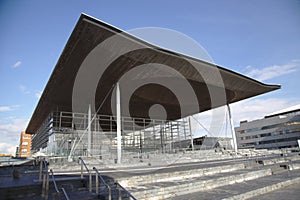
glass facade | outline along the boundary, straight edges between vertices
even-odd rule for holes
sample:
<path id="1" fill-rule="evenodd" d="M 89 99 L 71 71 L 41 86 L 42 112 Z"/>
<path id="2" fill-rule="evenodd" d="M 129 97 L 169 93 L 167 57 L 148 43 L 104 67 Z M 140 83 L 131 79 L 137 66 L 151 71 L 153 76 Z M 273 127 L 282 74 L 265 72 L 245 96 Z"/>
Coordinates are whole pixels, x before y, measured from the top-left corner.
<path id="1" fill-rule="evenodd" d="M 33 135 L 32 142 L 32 151 L 36 152 L 42 149 L 49 155 L 63 156 L 67 156 L 71 154 L 75 156 L 85 156 L 89 154 L 109 158 L 116 157 L 117 149 L 117 132 L 116 121 L 114 116 L 98 115 L 93 115 L 90 126 L 91 132 L 91 150 L 88 149 L 88 138 L 87 134 L 88 126 L 88 114 L 84 113 L 58 112 L 52 112 L 37 132 Z M 138 118 L 121 117 L 122 137 L 122 151 L 129 153 L 143 153 L 148 152 L 171 153 L 187 148 L 183 142 L 191 137 L 188 122 L 186 118 L 174 121 Z"/>

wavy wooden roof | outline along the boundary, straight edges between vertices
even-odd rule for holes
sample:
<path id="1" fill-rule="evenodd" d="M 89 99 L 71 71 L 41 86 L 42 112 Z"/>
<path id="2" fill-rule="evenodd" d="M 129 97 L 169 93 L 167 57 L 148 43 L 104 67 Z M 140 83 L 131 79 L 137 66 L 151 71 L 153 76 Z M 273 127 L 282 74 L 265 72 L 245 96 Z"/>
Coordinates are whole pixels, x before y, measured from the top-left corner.
<path id="1" fill-rule="evenodd" d="M 149 108 L 155 104 L 160 104 L 166 109 L 167 119 L 173 120 L 221 106 L 275 90 L 281 87 L 277 85 L 268 85 L 211 63 L 174 52 L 150 44 L 114 27 L 82 13 L 58 61 L 40 99 L 27 128 L 26 133 L 34 134 L 51 111 L 75 111 L 72 107 L 74 103 L 74 86 L 79 74 L 86 77 L 80 77 L 88 84 L 94 84 L 95 88 L 91 95 L 82 95 L 82 99 L 76 101 L 86 110 L 90 101 L 94 101 L 94 110 L 98 110 L 98 114 L 113 115 L 111 100 L 114 94 L 111 90 L 122 77 L 126 76 L 126 85 L 120 85 L 122 94 L 122 88 L 127 89 L 132 84 L 140 83 L 140 87 L 133 91 L 129 102 L 127 115 L 134 117 L 149 118 Z M 81 70 L 89 63 L 94 68 L 83 74 Z M 92 77 L 100 75 L 93 72 L 101 70 L 101 77 Z M 94 79 L 99 81 L 97 83 L 88 83 Z M 189 91 L 182 86 L 188 84 Z M 189 97 L 189 92 L 194 93 Z M 174 86 L 173 90 L 170 85 Z"/>

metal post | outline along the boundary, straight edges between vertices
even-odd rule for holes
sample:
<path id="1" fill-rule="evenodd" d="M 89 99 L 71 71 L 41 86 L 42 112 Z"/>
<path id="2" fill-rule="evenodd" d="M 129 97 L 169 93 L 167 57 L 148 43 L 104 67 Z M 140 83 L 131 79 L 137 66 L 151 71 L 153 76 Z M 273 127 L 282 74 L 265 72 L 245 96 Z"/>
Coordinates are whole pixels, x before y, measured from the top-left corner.
<path id="1" fill-rule="evenodd" d="M 184 134 L 184 138 L 186 141 L 186 121 L 184 120 L 182 122 L 183 124 Z"/>
<path id="2" fill-rule="evenodd" d="M 72 130 L 76 129 L 75 128 L 74 123 L 75 116 L 75 113 L 72 113 Z"/>
<path id="3" fill-rule="evenodd" d="M 62 120 L 62 112 L 60 112 L 59 127 L 60 128 L 61 128 Z"/>
<path id="4" fill-rule="evenodd" d="M 237 145 L 236 136 L 234 128 L 232 116 L 229 104 L 227 104 L 227 107 L 229 115 L 231 128 L 232 135 L 234 148 L 234 151 L 237 152 Z"/>
<path id="5" fill-rule="evenodd" d="M 191 125 L 191 116 L 189 116 L 188 120 L 189 118 L 189 125 L 190 135 L 191 143 L 192 151 L 194 151 L 193 137 L 193 135 Z"/>
<path id="6" fill-rule="evenodd" d="M 122 200 L 122 195 L 121 188 L 118 188 L 118 200 Z"/>
<path id="7" fill-rule="evenodd" d="M 111 200 L 111 188 L 109 186 L 108 190 L 109 194 L 108 200 Z"/>
<path id="8" fill-rule="evenodd" d="M 90 170 L 89 173 L 89 192 L 92 192 L 92 174 Z"/>
<path id="9" fill-rule="evenodd" d="M 45 200 L 48 200 L 49 186 L 49 174 L 47 170 L 46 175 L 46 187 L 45 196 Z"/>
<path id="10" fill-rule="evenodd" d="M 163 137 L 163 128 L 161 123 L 160 126 L 160 134 L 161 148 L 161 153 L 164 153 L 164 146 L 163 141 L 164 143 L 163 139 L 164 135 Z"/>
<path id="11" fill-rule="evenodd" d="M 172 148 L 174 147 L 173 142 L 173 137 L 174 139 L 173 132 L 173 122 L 170 122 L 170 126 L 171 136 L 170 148 L 170 152 L 174 153 L 173 152 L 174 149 Z"/>
<path id="12" fill-rule="evenodd" d="M 97 170 L 95 174 L 96 178 L 95 176 L 96 181 L 95 188 L 96 186 L 95 191 L 96 189 L 96 194 L 100 193 L 99 192 L 99 182 L 98 177 L 98 173 Z"/>
<path id="13" fill-rule="evenodd" d="M 116 85 L 116 106 L 117 128 L 117 163 L 120 164 L 121 162 L 121 131 L 121 111 L 120 94 L 120 90 L 119 81 Z"/>
<path id="14" fill-rule="evenodd" d="M 43 162 L 44 161 L 40 160 L 40 164 L 39 173 L 39 182 L 43 181 L 42 180 L 42 174 L 43 166 Z"/>
<path id="15" fill-rule="evenodd" d="M 46 185 L 46 174 L 43 174 L 43 178 L 42 189 L 42 197 L 44 198 L 45 197 Z"/>
<path id="16" fill-rule="evenodd" d="M 87 144 L 88 148 L 87 146 L 88 150 L 88 156 L 91 156 L 91 106 L 89 103 L 88 114 L 88 128 L 87 126 L 88 132 L 88 146 Z"/>
<path id="17" fill-rule="evenodd" d="M 81 164 L 81 179 L 83 179 L 83 162 L 84 161 L 80 160 Z"/>

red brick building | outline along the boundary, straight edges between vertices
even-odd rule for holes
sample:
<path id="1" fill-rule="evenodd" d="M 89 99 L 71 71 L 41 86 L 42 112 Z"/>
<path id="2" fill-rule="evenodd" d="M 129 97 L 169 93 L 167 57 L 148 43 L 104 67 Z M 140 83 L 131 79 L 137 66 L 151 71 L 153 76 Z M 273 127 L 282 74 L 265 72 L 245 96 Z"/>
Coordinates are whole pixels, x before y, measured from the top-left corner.
<path id="1" fill-rule="evenodd" d="M 31 148 L 31 136 L 30 134 L 26 134 L 23 130 L 20 137 L 19 152 L 19 157 L 28 157 L 30 156 Z"/>

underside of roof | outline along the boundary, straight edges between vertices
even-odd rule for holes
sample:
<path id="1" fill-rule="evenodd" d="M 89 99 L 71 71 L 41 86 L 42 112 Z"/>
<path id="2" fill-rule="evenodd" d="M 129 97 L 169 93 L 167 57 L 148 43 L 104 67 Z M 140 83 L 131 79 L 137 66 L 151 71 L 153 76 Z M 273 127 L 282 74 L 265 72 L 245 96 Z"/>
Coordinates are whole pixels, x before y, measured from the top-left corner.
<path id="1" fill-rule="evenodd" d="M 69 39 L 45 88 L 27 128 L 26 133 L 34 134 L 49 114 L 54 111 L 81 112 L 87 112 L 88 105 L 92 104 L 93 112 L 105 115 L 114 115 L 115 83 L 120 82 L 122 116 L 149 118 L 149 109 L 155 104 L 161 105 L 165 111 L 167 120 L 173 120 L 235 102 L 281 88 L 277 85 L 267 85 L 245 76 L 207 62 L 193 58 L 152 45 L 118 29 L 91 17 L 82 14 Z M 159 114 L 154 114 L 154 118 L 160 118 Z"/>

